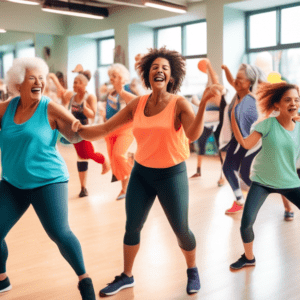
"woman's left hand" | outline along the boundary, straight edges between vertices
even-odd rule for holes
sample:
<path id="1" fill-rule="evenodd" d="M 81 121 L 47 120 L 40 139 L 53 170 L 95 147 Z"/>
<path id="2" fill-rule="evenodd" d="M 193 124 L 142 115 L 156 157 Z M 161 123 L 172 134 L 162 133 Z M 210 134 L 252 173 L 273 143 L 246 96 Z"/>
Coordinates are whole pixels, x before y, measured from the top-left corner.
<path id="1" fill-rule="evenodd" d="M 82 125 L 78 119 L 77 119 L 73 121 L 72 126 L 72 131 L 74 132 L 78 132 L 82 127 Z"/>

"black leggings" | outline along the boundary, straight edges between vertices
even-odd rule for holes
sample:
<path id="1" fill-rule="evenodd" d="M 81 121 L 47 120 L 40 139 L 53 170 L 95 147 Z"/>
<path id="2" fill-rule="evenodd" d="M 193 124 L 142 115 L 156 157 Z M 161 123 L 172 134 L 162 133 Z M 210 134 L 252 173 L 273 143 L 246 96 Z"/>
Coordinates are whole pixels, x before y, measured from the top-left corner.
<path id="1" fill-rule="evenodd" d="M 18 189 L 2 179 L 0 182 L 0 273 L 6 273 L 6 263 L 8 255 L 7 245 L 4 239 L 10 230 L 22 216 L 31 204 L 36 212 L 42 224 L 48 235 L 57 245 L 61 253 L 71 266 L 78 276 L 82 275 L 86 273 L 80 243 L 71 230 L 68 221 L 68 182 L 50 184 L 42 187 L 24 190 Z"/>
<path id="2" fill-rule="evenodd" d="M 233 136 L 229 143 L 229 147 L 227 151 L 226 158 L 223 166 L 223 170 L 224 174 L 230 185 L 233 191 L 240 189 L 240 185 L 238 177 L 238 172 L 243 180 L 249 187 L 251 185 L 251 181 L 249 177 L 251 165 L 254 158 L 260 150 L 262 148 L 248 150 L 241 147 Z"/>
<path id="3" fill-rule="evenodd" d="M 242 239 L 244 243 L 249 243 L 254 240 L 253 225 L 256 219 L 259 210 L 270 193 L 278 193 L 284 196 L 299 208 L 300 208 L 300 187 L 291 189 L 275 189 L 264 186 L 257 183 L 253 182 L 249 191 L 246 201 L 243 213 L 241 224 L 241 233 Z"/>
<path id="4" fill-rule="evenodd" d="M 185 161 L 179 164 L 169 168 L 161 169 L 151 168 L 145 167 L 135 162 L 131 175 L 126 195 L 126 213 L 127 217 L 126 226 L 126 231 L 124 239 L 124 244 L 133 246 L 139 244 L 140 240 L 140 233 L 156 197 L 157 196 L 172 228 L 176 235 L 180 247 L 188 252 L 196 248 L 196 243 L 195 238 L 188 225 L 188 202 L 189 196 L 188 181 Z"/>

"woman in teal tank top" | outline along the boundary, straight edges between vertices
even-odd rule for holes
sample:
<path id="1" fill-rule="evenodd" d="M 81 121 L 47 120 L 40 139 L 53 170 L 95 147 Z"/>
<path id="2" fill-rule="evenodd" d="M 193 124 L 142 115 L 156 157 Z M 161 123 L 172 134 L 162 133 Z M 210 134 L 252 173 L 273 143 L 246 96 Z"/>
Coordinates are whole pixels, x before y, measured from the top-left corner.
<path id="1" fill-rule="evenodd" d="M 92 282 L 85 269 L 80 243 L 71 230 L 68 223 L 68 184 L 69 176 L 66 164 L 56 148 L 58 132 L 62 133 L 70 142 L 75 143 L 81 140 L 78 134 L 71 131 L 71 124 L 76 120 L 74 116 L 61 106 L 43 95 L 48 67 L 41 58 L 19 58 L 14 60 L 13 65 L 7 73 L 7 81 L 10 92 L 21 95 L 0 104 L 0 116 L 2 139 L 2 179 L 0 183 L 0 293 L 11 289 L 11 285 L 6 273 L 6 264 L 8 253 L 5 237 L 11 229 L 32 204 L 44 228 L 49 236 L 57 245 L 61 253 L 76 273 L 79 279 L 78 287 L 83 300 L 96 300 Z"/>
<path id="2" fill-rule="evenodd" d="M 252 184 L 249 191 L 243 213 L 241 224 L 241 234 L 245 251 L 239 260 L 230 266 L 233 269 L 240 269 L 246 266 L 251 266 L 255 265 L 255 258 L 253 254 L 253 241 L 254 239 L 253 226 L 260 208 L 270 193 L 278 193 L 284 196 L 290 201 L 300 208 L 300 181 L 296 169 L 296 162 L 300 152 L 300 123 L 294 121 L 299 120 L 298 111 L 300 104 L 299 89 L 296 85 L 288 84 L 283 82 L 273 84 L 265 83 L 261 85 L 257 93 L 258 97 L 258 105 L 263 115 L 267 117 L 262 121 L 255 124 L 254 129 L 250 135 L 244 139 L 236 122 L 234 113 L 231 114 L 233 132 L 239 143 L 246 149 L 251 149 L 262 139 L 262 148 L 255 158 L 252 167 L 251 176 Z M 269 117 L 273 110 L 278 111 L 280 116 L 274 117 Z"/>

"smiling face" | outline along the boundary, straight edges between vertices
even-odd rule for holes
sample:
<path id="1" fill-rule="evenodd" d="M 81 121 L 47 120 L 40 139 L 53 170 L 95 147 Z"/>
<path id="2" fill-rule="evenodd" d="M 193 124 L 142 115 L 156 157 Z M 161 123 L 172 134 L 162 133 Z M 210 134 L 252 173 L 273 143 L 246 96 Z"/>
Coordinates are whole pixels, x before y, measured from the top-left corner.
<path id="1" fill-rule="evenodd" d="M 149 80 L 152 90 L 157 89 L 161 90 L 163 89 L 167 90 L 167 86 L 170 80 L 171 76 L 171 68 L 168 60 L 164 58 L 158 57 L 153 62 L 150 68 L 149 76 Z"/>
<path id="2" fill-rule="evenodd" d="M 243 91 L 247 92 L 250 88 L 251 84 L 250 80 L 246 77 L 246 74 L 244 70 L 239 70 L 236 77 L 235 82 L 235 88 L 237 92 L 243 92 Z"/>
<path id="3" fill-rule="evenodd" d="M 25 78 L 23 82 L 20 86 L 20 93 L 21 97 L 26 95 L 28 97 L 29 95 L 32 100 L 40 100 L 45 89 L 46 83 L 46 77 L 44 73 L 40 70 L 35 68 L 33 69 L 27 69 L 25 74 Z"/>
<path id="4" fill-rule="evenodd" d="M 84 92 L 86 88 L 86 84 L 80 79 L 81 78 L 75 77 L 73 85 L 73 89 L 75 93 L 82 92 Z"/>
<path id="5" fill-rule="evenodd" d="M 280 115 L 287 117 L 292 118 L 298 115 L 298 111 L 300 106 L 300 100 L 298 92 L 296 89 L 290 89 L 284 93 L 282 97 L 278 103 L 274 103 L 275 108 L 280 111 Z"/>

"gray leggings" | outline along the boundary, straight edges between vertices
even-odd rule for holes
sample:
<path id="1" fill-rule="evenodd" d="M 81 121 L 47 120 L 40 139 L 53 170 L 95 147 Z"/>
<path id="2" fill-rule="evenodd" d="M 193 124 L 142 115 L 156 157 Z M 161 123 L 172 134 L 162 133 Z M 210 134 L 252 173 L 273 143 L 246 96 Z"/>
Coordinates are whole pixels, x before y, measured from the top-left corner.
<path id="1" fill-rule="evenodd" d="M 291 189 L 275 189 L 264 186 L 255 182 L 253 182 L 249 191 L 246 201 L 243 213 L 241 224 L 241 233 L 242 239 L 244 243 L 251 243 L 254 239 L 253 225 L 256 219 L 259 210 L 270 193 L 278 193 L 284 196 L 299 208 L 300 208 L 300 187 Z"/>

